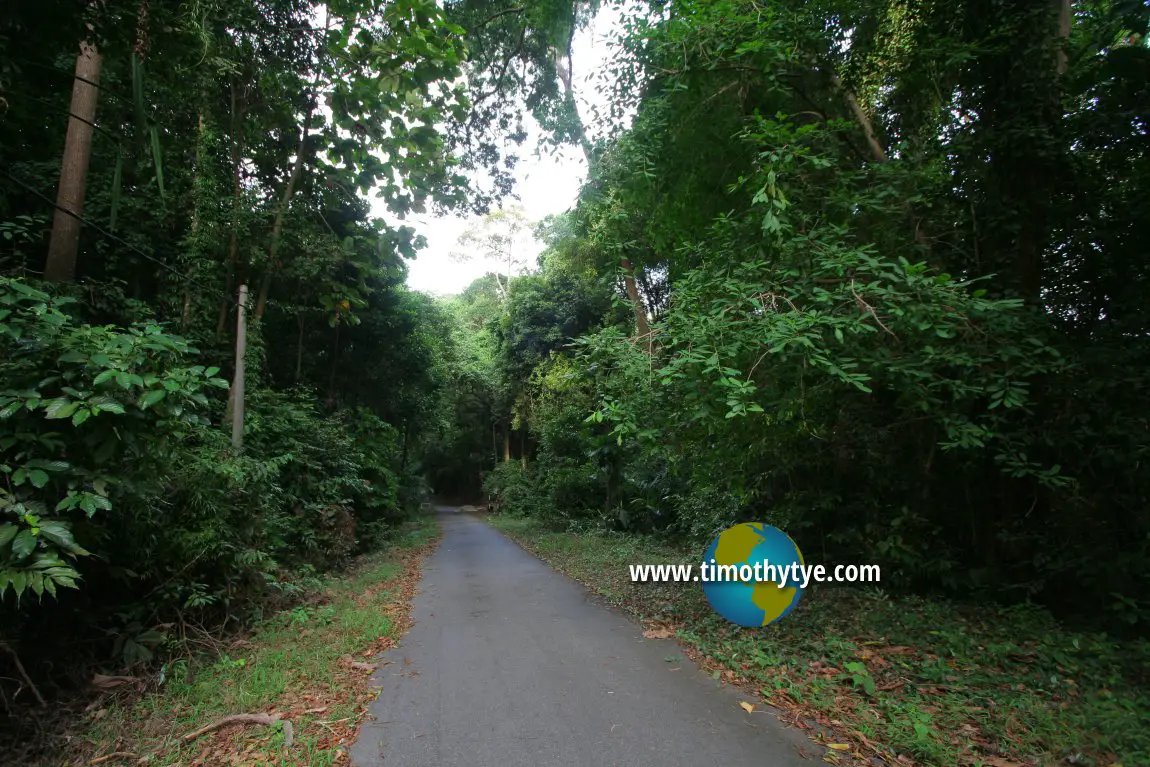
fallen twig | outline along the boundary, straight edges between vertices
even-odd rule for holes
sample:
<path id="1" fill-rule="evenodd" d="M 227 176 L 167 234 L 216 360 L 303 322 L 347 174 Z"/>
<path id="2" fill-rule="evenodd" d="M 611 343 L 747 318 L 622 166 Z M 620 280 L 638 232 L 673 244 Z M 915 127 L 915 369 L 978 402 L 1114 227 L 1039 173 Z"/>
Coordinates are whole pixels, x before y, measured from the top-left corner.
<path id="1" fill-rule="evenodd" d="M 0 642 L 0 647 L 10 654 L 17 670 L 24 681 L 28 686 L 41 706 L 47 705 L 45 700 L 27 673 L 16 651 L 6 642 Z"/>
<path id="2" fill-rule="evenodd" d="M 116 751 L 94 759 L 89 762 L 90 765 L 97 765 L 113 759 L 120 758 L 128 759 L 137 757 L 136 753 Z"/>
<path id="3" fill-rule="evenodd" d="M 194 740 L 203 735 L 225 726 L 238 723 L 270 725 L 280 720 L 280 715 L 256 714 L 236 714 L 224 717 L 208 725 L 183 736 L 182 740 L 186 742 Z"/>

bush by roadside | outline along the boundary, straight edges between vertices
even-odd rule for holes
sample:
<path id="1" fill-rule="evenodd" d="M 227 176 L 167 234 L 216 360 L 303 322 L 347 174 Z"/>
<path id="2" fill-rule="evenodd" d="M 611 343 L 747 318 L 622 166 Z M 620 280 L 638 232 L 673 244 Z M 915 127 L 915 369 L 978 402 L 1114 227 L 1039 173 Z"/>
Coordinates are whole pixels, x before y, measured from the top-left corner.
<path id="1" fill-rule="evenodd" d="M 374 695 L 369 686 L 372 658 L 398 640 L 410 625 L 409 608 L 424 556 L 439 538 L 434 518 L 424 517 L 400 530 L 389 542 L 388 552 L 364 556 L 348 574 L 326 579 L 295 606 L 272 615 L 243 639 L 220 644 L 215 651 L 166 665 L 157 677 L 113 686 L 89 700 L 82 725 L 63 743 L 68 765 L 107 763 L 162 765 L 189 764 L 262 764 L 319 766 L 346 763 L 346 753 Z M 42 763 L 63 765 L 63 758 Z"/>

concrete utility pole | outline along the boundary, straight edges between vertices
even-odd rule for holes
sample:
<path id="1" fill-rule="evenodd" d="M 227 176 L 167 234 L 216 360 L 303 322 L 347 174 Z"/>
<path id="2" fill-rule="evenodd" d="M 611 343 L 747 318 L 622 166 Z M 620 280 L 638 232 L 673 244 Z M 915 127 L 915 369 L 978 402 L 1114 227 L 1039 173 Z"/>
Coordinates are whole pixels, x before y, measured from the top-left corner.
<path id="1" fill-rule="evenodd" d="M 246 304 L 248 289 L 246 284 L 241 284 L 239 288 L 237 315 L 237 325 L 235 371 L 232 389 L 233 406 L 232 411 L 232 446 L 237 452 L 242 449 L 243 435 L 244 405 L 244 364 L 246 349 Z"/>

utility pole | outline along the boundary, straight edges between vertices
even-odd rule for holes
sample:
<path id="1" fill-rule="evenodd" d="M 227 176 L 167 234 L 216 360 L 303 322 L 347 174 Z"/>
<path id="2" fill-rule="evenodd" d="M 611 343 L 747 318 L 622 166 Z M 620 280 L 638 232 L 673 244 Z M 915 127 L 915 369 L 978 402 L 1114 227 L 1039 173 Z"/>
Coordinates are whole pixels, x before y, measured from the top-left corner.
<path id="1" fill-rule="evenodd" d="M 237 325 L 235 371 L 232 389 L 232 446 L 237 452 L 242 449 L 243 435 L 244 405 L 244 364 L 246 349 L 246 304 L 248 289 L 246 283 L 240 285 L 239 292 L 237 314 Z"/>

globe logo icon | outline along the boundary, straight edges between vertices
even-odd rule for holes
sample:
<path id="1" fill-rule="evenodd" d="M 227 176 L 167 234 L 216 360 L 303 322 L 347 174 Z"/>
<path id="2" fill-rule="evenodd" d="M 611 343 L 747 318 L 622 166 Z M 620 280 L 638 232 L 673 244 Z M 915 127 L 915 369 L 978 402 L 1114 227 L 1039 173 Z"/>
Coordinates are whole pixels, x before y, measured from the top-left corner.
<path id="1" fill-rule="evenodd" d="M 801 578 L 794 565 L 805 565 L 801 553 L 789 536 L 775 527 L 758 523 L 741 523 L 722 532 L 711 542 L 703 558 L 703 590 L 707 600 L 714 610 L 729 621 L 744 627 L 766 626 L 779 620 L 791 612 L 802 596 Z"/>

